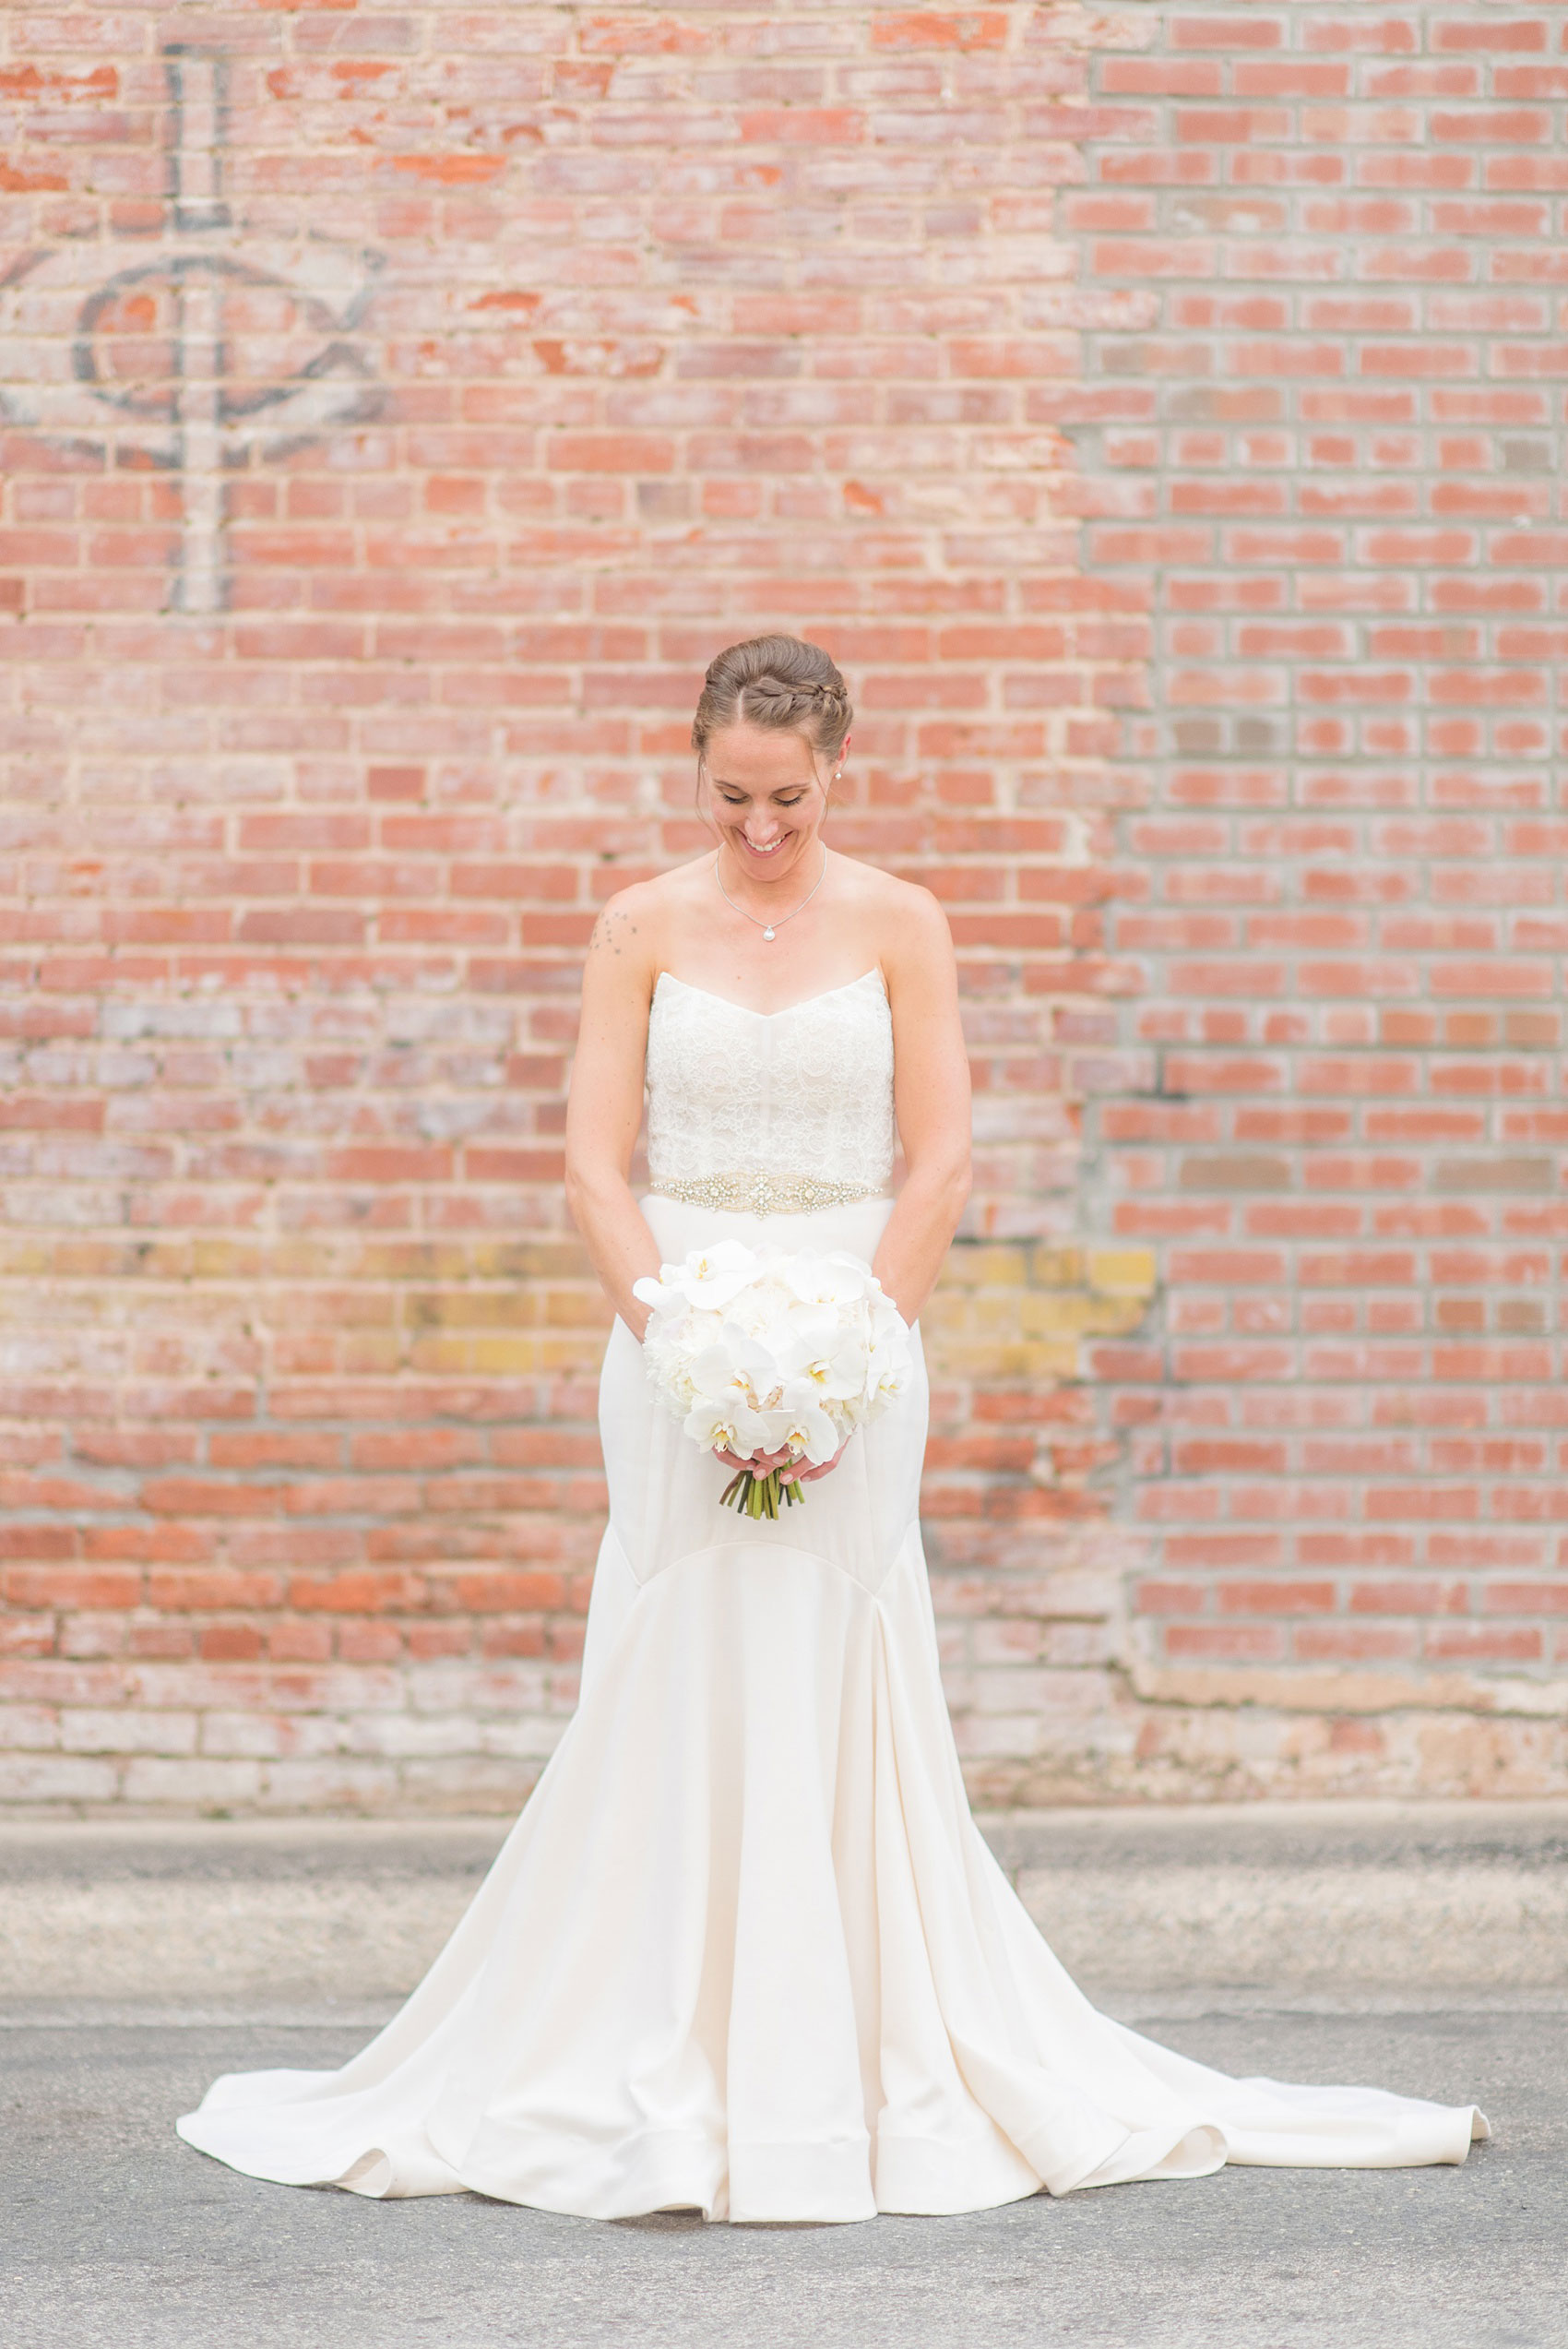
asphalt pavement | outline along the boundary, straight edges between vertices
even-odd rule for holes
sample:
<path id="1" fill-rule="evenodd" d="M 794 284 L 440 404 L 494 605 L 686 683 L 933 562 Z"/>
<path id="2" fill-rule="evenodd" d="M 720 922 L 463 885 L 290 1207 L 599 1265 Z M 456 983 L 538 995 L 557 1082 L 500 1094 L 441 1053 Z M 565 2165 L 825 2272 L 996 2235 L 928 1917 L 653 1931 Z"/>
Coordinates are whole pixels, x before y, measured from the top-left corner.
<path id="1" fill-rule="evenodd" d="M 468 2196 L 386 2203 L 253 2182 L 189 2150 L 172 2128 L 220 2069 L 339 2064 L 367 2037 L 371 2019 L 203 2021 L 65 2006 L 0 2014 L 0 2336 L 6 2349 L 1558 2349 L 1568 2343 L 1568 1998 L 1547 1992 L 1402 2009 L 1387 1996 L 1360 2009 L 1253 1993 L 1113 2004 L 1148 2033 L 1231 2071 L 1304 2080 L 1364 2081 L 1487 2109 L 1496 2134 L 1460 2168 L 1353 2172 L 1228 2169 L 1204 2180 L 1126 2186 L 949 2219 L 887 2217 L 848 2228 L 711 2226 L 683 2213 L 610 2224 L 553 2216 Z"/>

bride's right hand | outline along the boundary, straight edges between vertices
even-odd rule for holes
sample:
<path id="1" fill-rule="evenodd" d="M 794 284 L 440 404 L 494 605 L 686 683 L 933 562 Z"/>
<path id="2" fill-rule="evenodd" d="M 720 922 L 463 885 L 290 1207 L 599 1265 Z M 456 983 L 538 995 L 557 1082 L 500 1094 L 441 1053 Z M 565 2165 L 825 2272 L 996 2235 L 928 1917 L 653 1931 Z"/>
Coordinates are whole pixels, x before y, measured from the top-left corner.
<path id="1" fill-rule="evenodd" d="M 782 1481 L 805 1483 L 818 1479 L 829 1473 L 842 1456 L 845 1446 L 841 1445 L 837 1452 L 827 1461 L 814 1465 L 805 1461 L 792 1461 L 787 1449 L 773 1452 L 757 1452 L 744 1460 L 729 1451 L 719 1451 L 714 1455 L 719 1461 L 735 1470 L 746 1470 L 761 1478 L 776 1469 L 784 1472 Z"/>

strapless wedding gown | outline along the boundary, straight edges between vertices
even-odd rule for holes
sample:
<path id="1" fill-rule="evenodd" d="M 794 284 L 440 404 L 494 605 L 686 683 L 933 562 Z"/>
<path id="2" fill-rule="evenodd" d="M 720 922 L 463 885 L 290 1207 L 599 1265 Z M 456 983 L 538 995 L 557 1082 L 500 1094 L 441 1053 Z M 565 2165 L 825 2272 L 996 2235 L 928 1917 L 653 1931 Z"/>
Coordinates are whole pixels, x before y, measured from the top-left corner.
<path id="1" fill-rule="evenodd" d="M 944 1703 L 917 1509 L 927 1406 L 923 1377 L 776 1522 L 741 1520 L 718 1503 L 725 1475 L 653 1401 L 632 1333 L 617 1321 L 604 1360 L 600 1411 L 611 1508 L 593 1586 L 578 1709 L 467 1915 L 396 2019 L 341 2071 L 226 2075 L 177 2127 L 189 2143 L 255 2176 L 390 2197 L 463 2191 L 605 2220 L 681 2206 L 730 2221 L 854 2221 L 885 2212 L 947 2214 L 1118 2181 L 1198 2176 L 1226 2163 L 1376 2166 L 1460 2162 L 1487 2124 L 1473 2105 L 1449 2107 L 1369 2089 L 1233 2081 L 1099 2015 L 1051 1956 L 970 1818 Z M 655 993 L 647 1046 L 650 1192 L 642 1209 L 667 1261 L 720 1235 L 873 1254 L 886 1219 L 893 1145 L 891 1019 L 880 976 L 874 972 L 774 1015 L 759 1015 L 664 974 Z"/>

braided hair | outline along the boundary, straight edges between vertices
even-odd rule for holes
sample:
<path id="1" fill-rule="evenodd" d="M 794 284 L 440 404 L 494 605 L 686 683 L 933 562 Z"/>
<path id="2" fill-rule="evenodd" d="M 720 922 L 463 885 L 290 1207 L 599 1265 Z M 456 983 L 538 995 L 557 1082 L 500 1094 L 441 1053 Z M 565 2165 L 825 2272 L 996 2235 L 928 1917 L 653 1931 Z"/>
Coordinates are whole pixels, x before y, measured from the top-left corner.
<path id="1" fill-rule="evenodd" d="M 818 754 L 831 760 L 839 755 L 854 715 L 843 677 L 830 657 L 818 646 L 783 634 L 758 637 L 726 648 L 709 665 L 692 724 L 692 745 L 701 759 L 714 733 L 737 723 L 802 733 Z"/>

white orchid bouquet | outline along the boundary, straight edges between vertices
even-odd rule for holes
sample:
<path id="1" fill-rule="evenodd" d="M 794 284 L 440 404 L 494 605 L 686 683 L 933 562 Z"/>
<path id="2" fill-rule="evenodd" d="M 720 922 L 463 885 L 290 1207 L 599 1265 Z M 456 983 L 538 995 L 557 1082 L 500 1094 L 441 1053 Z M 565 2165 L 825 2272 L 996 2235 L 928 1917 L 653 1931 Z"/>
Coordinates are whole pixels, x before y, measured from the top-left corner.
<path id="1" fill-rule="evenodd" d="M 643 1349 L 654 1393 L 700 1447 L 746 1462 L 769 1453 L 817 1466 L 833 1459 L 853 1429 L 875 1418 L 909 1384 L 914 1365 L 909 1330 L 867 1263 L 846 1251 L 816 1255 L 722 1241 L 635 1283 L 634 1294 L 652 1309 Z M 791 1506 L 804 1497 L 780 1461 L 761 1473 L 742 1465 L 719 1497 L 751 1518 L 778 1519 L 781 1498 Z"/>

